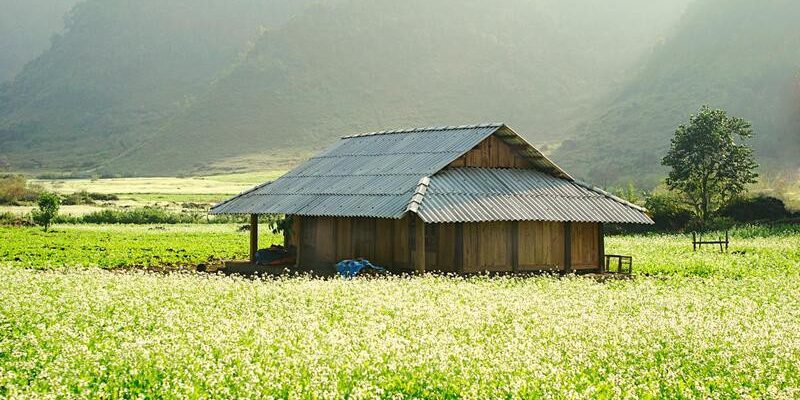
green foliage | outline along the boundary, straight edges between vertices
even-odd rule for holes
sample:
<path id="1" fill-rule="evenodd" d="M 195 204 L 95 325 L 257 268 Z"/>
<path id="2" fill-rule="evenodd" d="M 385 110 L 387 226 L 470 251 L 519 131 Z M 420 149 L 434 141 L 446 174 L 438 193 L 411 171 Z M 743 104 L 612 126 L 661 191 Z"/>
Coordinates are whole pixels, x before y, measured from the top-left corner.
<path id="1" fill-rule="evenodd" d="M 787 219 L 793 216 L 791 212 L 787 210 L 785 203 L 781 200 L 777 198 L 761 195 L 749 197 L 741 197 L 736 199 L 719 212 L 724 216 L 739 222 L 778 221 Z"/>
<path id="2" fill-rule="evenodd" d="M 61 203 L 63 205 L 93 205 L 97 201 L 114 201 L 119 200 L 119 196 L 112 194 L 92 193 L 82 190 L 64 196 Z"/>
<path id="3" fill-rule="evenodd" d="M 28 217 L 8 212 L 0 212 L 0 225 L 13 226 L 32 226 L 33 224 L 31 220 Z"/>
<path id="4" fill-rule="evenodd" d="M 629 182 L 627 185 L 621 188 L 616 188 L 611 191 L 612 194 L 616 196 L 634 204 L 640 204 L 645 194 L 645 192 L 636 187 L 635 183 Z"/>
<path id="5" fill-rule="evenodd" d="M 723 110 L 712 110 L 704 105 L 697 115 L 691 116 L 689 125 L 680 125 L 676 131 L 669 152 L 661 162 L 670 169 L 666 183 L 670 189 L 678 192 L 686 204 L 690 206 L 702 224 L 707 222 L 734 199 L 744 193 L 749 185 L 755 183 L 758 176 L 755 172 L 757 166 L 750 148 L 742 144 L 737 144 L 735 140 L 743 140 L 751 138 L 753 134 L 750 123 L 740 118 L 730 116 Z"/>
<path id="6" fill-rule="evenodd" d="M 107 209 L 80 216 L 60 216 L 56 219 L 56 223 L 73 224 L 123 224 L 134 225 L 165 224 L 169 225 L 182 224 L 219 224 L 242 223 L 248 221 L 246 216 L 208 216 L 205 209 L 194 212 L 174 212 L 161 207 L 150 206 L 140 208 L 126 209 Z"/>
<path id="7" fill-rule="evenodd" d="M 27 179 L 21 175 L 6 175 L 4 176 L 0 176 L 0 204 L 15 205 L 22 203 L 36 201 L 42 188 L 28 184 Z"/>
<path id="8" fill-rule="evenodd" d="M 290 235 L 292 231 L 293 221 L 295 220 L 292 218 L 280 217 L 274 217 L 269 223 L 270 230 L 274 234 L 283 234 Z"/>
<path id="9" fill-rule="evenodd" d="M 131 210 L 104 210 L 86 215 L 80 218 L 80 222 L 91 224 L 179 224 L 197 223 L 205 217 L 204 215 L 195 213 L 175 213 L 156 207 L 144 207 Z"/>
<path id="10" fill-rule="evenodd" d="M 248 234 L 238 232 L 235 225 L 194 225 L 142 226 L 120 225 L 111 226 L 83 225 L 59 225 L 53 230 L 45 233 L 38 229 L 0 226 L 0 264 L 31 268 L 57 268 L 78 266 L 109 268 L 140 268 L 169 269 L 195 266 L 200 263 L 214 262 L 223 259 L 248 259 Z M 266 245 L 282 243 L 282 236 L 262 232 L 260 242 Z"/>
<path id="11" fill-rule="evenodd" d="M 668 193 L 656 193 L 649 196 L 645 203 L 645 207 L 650 213 L 655 223 L 654 228 L 660 231 L 678 232 L 684 229 L 691 221 L 693 216 L 691 212 L 687 209 L 679 198 L 673 194 Z"/>
<path id="12" fill-rule="evenodd" d="M 259 280 L 192 274 L 105 273 L 95 269 L 65 268 L 55 271 L 31 271 L 18 262 L 0 269 L 0 329 L 2 340 L 0 387 L 6 397 L 115 397 L 238 398 L 266 397 L 285 398 L 643 398 L 797 398 L 800 381 L 800 331 L 798 325 L 800 270 L 800 232 L 788 226 L 785 232 L 733 231 L 734 254 L 691 250 L 689 235 L 624 236 L 608 239 L 609 252 L 635 255 L 636 279 L 604 282 L 574 277 L 495 278 L 435 276 L 353 280 L 290 278 Z M 21 248 L 7 252 L 7 241 L 0 239 L 0 260 L 19 254 L 46 253 L 31 261 L 34 266 L 82 264 L 90 254 L 100 265 L 118 265 L 120 257 L 135 258 L 131 265 L 148 265 L 158 255 L 180 265 L 219 256 L 230 242 L 234 255 L 246 256 L 246 234 L 145 230 L 106 231 L 95 228 L 46 234 L 33 229 L 2 230 Z"/>
<path id="13" fill-rule="evenodd" d="M 42 226 L 46 233 L 56 217 L 57 217 L 60 204 L 60 199 L 57 194 L 46 192 L 41 193 L 37 202 L 38 209 L 33 211 L 31 215 L 34 222 L 38 225 Z"/>

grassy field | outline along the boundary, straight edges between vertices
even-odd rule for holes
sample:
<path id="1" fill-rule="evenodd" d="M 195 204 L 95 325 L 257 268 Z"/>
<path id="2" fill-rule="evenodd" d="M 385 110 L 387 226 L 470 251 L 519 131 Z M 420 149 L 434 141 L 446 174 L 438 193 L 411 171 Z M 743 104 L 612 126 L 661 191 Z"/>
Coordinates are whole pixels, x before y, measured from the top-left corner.
<path id="1" fill-rule="evenodd" d="M 174 212 L 201 212 L 213 205 L 264 182 L 271 181 L 282 175 L 285 171 L 262 171 L 208 176 L 179 178 L 175 177 L 94 179 L 34 179 L 29 182 L 50 191 L 66 195 L 82 191 L 112 195 L 116 195 L 120 200 L 103 201 L 86 205 L 63 205 L 60 210 L 60 214 L 77 217 L 107 209 L 119 210 L 146 207 L 158 207 Z M 22 216 L 28 214 L 34 209 L 34 204 L 18 206 L 0 206 L 0 213 L 6 212 Z"/>
<path id="2" fill-rule="evenodd" d="M 72 193 L 84 190 L 95 193 L 114 194 L 220 194 L 226 195 L 239 193 L 250 188 L 255 185 L 274 179 L 281 175 L 282 171 L 268 171 L 266 172 L 259 172 L 197 177 L 114 178 L 108 179 L 72 179 L 32 180 L 31 183 L 40 185 L 49 190 L 61 193 Z"/>
<path id="3" fill-rule="evenodd" d="M 33 228 L 0 229 L 0 397 L 14 397 L 337 398 L 795 398 L 800 396 L 800 236 L 798 229 L 741 229 L 733 234 L 732 253 L 692 252 L 688 236 L 613 237 L 608 240 L 609 252 L 635 255 L 635 279 L 603 282 L 581 277 L 487 278 L 426 277 L 364 280 L 320 280 L 305 278 L 251 280 L 187 273 L 165 275 L 137 272 L 105 272 L 91 267 L 148 266 L 202 262 L 210 257 L 244 256 L 248 239 L 233 226 L 176 226 L 166 230 L 137 227 L 64 226 L 46 235 Z M 24 253 L 24 261 L 11 258 Z"/>
<path id="4" fill-rule="evenodd" d="M 217 262 L 223 259 L 246 259 L 248 254 L 249 232 L 239 232 L 238 225 L 189 225 L 137 226 L 60 225 L 48 233 L 36 228 L 0 227 L 0 264 L 30 268 L 62 268 L 79 266 L 109 268 L 126 268 L 171 269 L 192 268 L 201 263 Z M 280 243 L 283 238 L 265 230 L 261 231 L 260 244 L 267 247 L 272 243 Z"/>

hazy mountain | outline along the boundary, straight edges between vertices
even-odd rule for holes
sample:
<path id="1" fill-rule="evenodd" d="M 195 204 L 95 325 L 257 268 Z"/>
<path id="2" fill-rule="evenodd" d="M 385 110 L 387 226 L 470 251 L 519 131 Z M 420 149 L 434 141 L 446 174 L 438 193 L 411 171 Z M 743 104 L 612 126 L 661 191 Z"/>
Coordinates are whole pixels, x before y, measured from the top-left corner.
<path id="1" fill-rule="evenodd" d="M 112 164 L 116 168 L 137 173 L 155 173 L 166 170 L 200 170 L 211 161 L 244 154 L 280 151 L 289 153 L 327 144 L 340 134 L 396 127 L 457 124 L 487 121 L 507 121 L 535 140 L 558 140 L 570 122 L 587 112 L 641 56 L 652 48 L 684 9 L 682 2 L 614 0 L 601 3 L 583 0 L 504 1 L 422 0 L 354 0 L 340 4 L 316 7 L 290 22 L 284 29 L 263 34 L 244 61 L 146 143 Z"/>
<path id="2" fill-rule="evenodd" d="M 674 130 L 703 104 L 724 109 L 753 122 L 757 137 L 753 142 L 764 169 L 796 168 L 800 163 L 800 56 L 800 3 L 793 0 L 699 0 L 687 12 L 675 33 L 648 58 L 642 69 L 607 105 L 588 117 L 583 125 L 572 131 L 574 139 L 563 144 L 555 156 L 571 169 L 595 182 L 609 184 L 633 180 L 652 185 L 663 175 L 659 161 L 665 153 Z"/>
<path id="3" fill-rule="evenodd" d="M 77 5 L 67 17 L 65 32 L 54 40 L 51 48 L 26 66 L 13 81 L 0 90 L 0 153 L 5 153 L 13 166 L 27 168 L 42 166 L 47 168 L 84 169 L 117 155 L 141 140 L 141 133 L 153 133 L 164 123 L 164 119 L 189 106 L 195 96 L 203 92 L 217 75 L 232 65 L 247 48 L 248 42 L 258 37 L 263 27 L 278 27 L 304 8 L 309 1 L 287 0 L 87 0 Z"/>
<path id="4" fill-rule="evenodd" d="M 687 1 L 610 0 L 601 4 L 589 0 L 425 1 L 353 0 L 322 4 L 302 13 L 307 3 L 295 1 L 198 0 L 143 1 L 89 0 L 75 8 L 67 22 L 67 29 L 50 50 L 28 65 L 15 81 L 0 92 L 0 149 L 16 168 L 87 170 L 102 165 L 113 172 L 170 174 L 201 169 L 214 161 L 243 154 L 305 151 L 326 144 L 339 134 L 397 126 L 463 123 L 506 120 L 538 140 L 557 140 L 569 123 L 590 110 L 595 99 L 602 98 L 629 67 L 661 40 L 661 34 L 678 18 Z M 261 24 L 280 27 L 294 14 L 301 14 L 282 27 L 264 32 L 254 43 L 246 45 Z"/>
<path id="5" fill-rule="evenodd" d="M 61 32 L 64 27 L 64 16 L 79 0 L 0 0 L 0 83 L 12 79 L 23 67 L 27 63 L 43 52 L 49 47 L 52 36 Z"/>

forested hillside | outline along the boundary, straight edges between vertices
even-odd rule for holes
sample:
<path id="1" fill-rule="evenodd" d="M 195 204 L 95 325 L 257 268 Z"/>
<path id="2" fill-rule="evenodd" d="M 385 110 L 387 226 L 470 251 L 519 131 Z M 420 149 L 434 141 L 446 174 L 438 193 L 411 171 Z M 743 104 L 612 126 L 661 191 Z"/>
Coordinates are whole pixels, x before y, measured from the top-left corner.
<path id="1" fill-rule="evenodd" d="M 190 106 L 195 97 L 203 92 L 218 74 L 230 67 L 264 27 L 276 28 L 302 9 L 308 1 L 286 0 L 263 1 L 259 0 L 87 0 L 77 5 L 67 17 L 65 33 L 55 39 L 50 49 L 25 67 L 15 80 L 0 90 L 0 150 L 14 167 L 80 170 L 94 167 L 98 162 L 112 158 L 139 142 L 144 135 L 153 136 L 170 116 Z"/>
<path id="2" fill-rule="evenodd" d="M 674 35 L 646 61 L 641 71 L 605 106 L 597 108 L 560 148 L 555 157 L 579 175 L 601 184 L 623 183 L 630 180 L 653 185 L 663 174 L 658 162 L 665 153 L 674 130 L 703 104 L 724 109 L 753 122 L 756 136 L 753 141 L 764 170 L 787 170 L 800 166 L 800 59 L 800 3 L 793 0 L 699 0 L 687 12 Z"/>
<path id="3" fill-rule="evenodd" d="M 289 153 L 327 144 L 341 134 L 398 127 L 457 124 L 490 121 L 506 121 L 538 141 L 557 139 L 569 123 L 585 113 L 639 57 L 657 42 L 661 33 L 680 13 L 682 8 L 672 1 L 644 2 L 613 0 L 596 7 L 585 1 L 506 1 L 500 2 L 448 0 L 431 1 L 355 0 L 336 6 L 318 7 L 288 24 L 284 30 L 265 33 L 243 63 L 213 86 L 208 93 L 170 123 L 160 135 L 115 164 L 118 169 L 150 174 L 163 169 L 202 168 L 205 160 L 278 149 Z M 137 161 L 146 158 L 151 161 L 144 167 Z"/>
<path id="4" fill-rule="evenodd" d="M 571 123 L 586 113 L 660 40 L 690 0 L 613 0 L 601 4 L 587 0 L 426 1 L 354 0 L 320 4 L 302 13 L 305 3 L 287 0 L 264 3 L 254 0 L 155 1 L 88 0 L 73 11 L 66 32 L 49 51 L 27 67 L 0 96 L 0 140 L 12 167 L 140 174 L 170 174 L 199 171 L 213 161 L 254 153 L 306 151 L 326 144 L 343 133 L 399 126 L 453 124 L 503 120 L 539 141 L 558 141 Z M 273 24 L 250 46 L 246 45 L 260 24 Z M 284 26 L 282 22 L 295 13 L 300 15 Z"/>
<path id="5" fill-rule="evenodd" d="M 0 0 L 0 84 L 9 80 L 22 69 L 24 65 L 46 50 L 50 45 L 51 38 L 62 31 L 64 27 L 64 17 L 70 8 L 81 0 Z"/>

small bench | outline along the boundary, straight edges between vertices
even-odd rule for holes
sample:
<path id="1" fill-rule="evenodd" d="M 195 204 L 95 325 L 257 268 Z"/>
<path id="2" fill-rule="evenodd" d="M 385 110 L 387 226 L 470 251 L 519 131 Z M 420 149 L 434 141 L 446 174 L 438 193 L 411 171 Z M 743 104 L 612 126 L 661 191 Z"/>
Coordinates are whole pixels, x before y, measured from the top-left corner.
<path id="1" fill-rule="evenodd" d="M 604 273 L 611 272 L 622 274 L 630 275 L 632 272 L 632 256 L 615 255 L 611 255 L 607 254 L 604 261 Z M 616 271 L 611 269 L 616 265 Z"/>
<path id="2" fill-rule="evenodd" d="M 697 251 L 697 250 L 702 248 L 703 245 L 710 245 L 719 246 L 720 252 L 726 252 L 729 247 L 729 232 L 726 230 L 724 239 L 720 237 L 718 240 L 707 241 L 703 241 L 701 233 L 698 240 L 698 234 L 694 232 L 692 233 L 693 251 Z"/>

